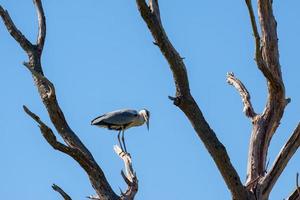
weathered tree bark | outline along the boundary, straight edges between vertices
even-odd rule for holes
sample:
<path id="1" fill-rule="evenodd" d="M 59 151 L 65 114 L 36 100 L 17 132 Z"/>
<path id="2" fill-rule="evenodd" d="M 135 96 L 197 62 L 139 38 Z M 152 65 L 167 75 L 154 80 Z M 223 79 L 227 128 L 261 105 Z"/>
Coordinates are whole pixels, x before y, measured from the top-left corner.
<path id="1" fill-rule="evenodd" d="M 239 176 L 232 164 L 224 146 L 218 139 L 216 135 L 205 119 L 199 107 L 190 92 L 189 83 L 185 65 L 182 58 L 169 40 L 161 22 L 158 0 L 149 0 L 149 7 L 144 0 L 137 0 L 137 5 L 142 17 L 150 30 L 155 41 L 154 43 L 159 47 L 162 53 L 168 62 L 173 74 L 176 87 L 176 96 L 170 98 L 174 103 L 177 106 L 182 110 L 190 121 L 197 134 L 204 144 L 215 162 L 227 185 L 234 199 L 247 199 L 247 192 L 241 181 Z"/>
<path id="2" fill-rule="evenodd" d="M 300 122 L 280 151 L 269 172 L 266 172 L 266 160 L 270 142 L 278 127 L 286 106 L 291 100 L 285 97 L 285 88 L 282 77 L 280 64 L 276 21 L 273 13 L 271 0 L 258 0 L 258 14 L 261 33 L 259 33 L 251 0 L 245 0 L 248 10 L 255 42 L 255 59 L 258 68 L 266 79 L 268 94 L 265 107 L 261 113 L 255 112 L 251 102 L 250 95 L 245 85 L 231 73 L 227 73 L 227 82 L 236 88 L 241 97 L 245 115 L 251 120 L 252 130 L 248 155 L 247 178 L 246 183 L 242 183 L 238 174 L 231 162 L 228 154 L 224 146 L 219 140 L 216 134 L 210 127 L 193 97 L 190 90 L 188 76 L 183 59 L 170 41 L 164 29 L 159 8 L 158 0 L 149 0 L 148 4 L 143 0 L 136 0 L 139 12 L 147 25 L 154 39 L 154 44 L 158 47 L 168 63 L 172 72 L 176 88 L 175 97 L 169 97 L 177 107 L 181 109 L 186 116 L 213 159 L 227 186 L 231 193 L 234 200 L 267 200 L 275 184 L 291 158 L 300 146 Z M 39 119 L 39 117 L 24 106 L 24 111 L 38 123 L 42 134 L 46 140 L 53 148 L 70 156 L 79 163 L 81 167 L 85 170 L 97 194 L 87 198 L 105 200 L 133 200 L 138 190 L 138 180 L 132 166 L 131 157 L 122 151 L 118 146 L 114 147 L 115 152 L 123 161 L 125 165 L 125 172 L 120 172 L 128 186 L 127 190 L 119 196 L 112 189 L 99 165 L 95 161 L 92 155 L 69 126 L 57 101 L 54 86 L 44 75 L 41 63 L 41 57 L 45 41 L 46 31 L 46 22 L 41 0 L 34 0 L 37 12 L 39 25 L 38 35 L 36 44 L 32 44 L 15 26 L 7 11 L 0 6 L 0 15 L 7 29 L 11 35 L 20 45 L 28 55 L 29 61 L 24 64 L 30 71 L 51 120 L 59 134 L 64 140 L 65 144 L 59 142 L 51 129 Z M 287 200 L 300 200 L 300 189 L 297 180 L 296 189 Z M 71 200 L 70 196 L 57 186 L 53 184 L 53 189 L 59 193 L 66 200 Z"/>
<path id="3" fill-rule="evenodd" d="M 270 142 L 279 124 L 284 112 L 285 107 L 291 100 L 285 97 L 285 88 L 282 78 L 279 60 L 278 40 L 277 36 L 276 23 L 272 9 L 272 1 L 268 0 L 258 0 L 258 14 L 262 37 L 260 37 L 257 27 L 254 12 L 252 7 L 251 0 L 246 0 L 255 39 L 255 44 L 256 50 L 255 57 L 258 67 L 267 80 L 268 92 L 268 96 L 266 106 L 261 114 L 257 114 L 253 108 L 250 99 L 250 95 L 244 84 L 231 73 L 227 73 L 227 82 L 235 87 L 241 95 L 244 108 L 245 115 L 250 118 L 253 126 L 249 148 L 248 160 L 247 179 L 244 186 L 241 182 L 239 176 L 231 163 L 225 148 L 219 140 L 204 118 L 200 109 L 190 93 L 189 83 L 185 65 L 182 58 L 169 40 L 163 27 L 159 9 L 158 0 L 149 0 L 148 4 L 143 0 L 136 0 L 138 8 L 143 19 L 147 25 L 154 39 L 154 44 L 160 48 L 161 52 L 168 62 L 173 74 L 176 90 L 176 96 L 170 98 L 184 113 L 190 121 L 200 139 L 201 139 L 217 166 L 232 195 L 232 199 L 239 199 L 244 200 L 248 199 L 265 200 L 268 198 L 273 186 L 290 159 L 299 147 L 299 125 L 276 159 L 270 172 L 266 174 L 266 159 Z"/>
<path id="4" fill-rule="evenodd" d="M 64 115 L 57 101 L 54 86 L 44 75 L 41 63 L 41 58 L 45 41 L 46 33 L 46 22 L 41 0 L 33 0 L 37 11 L 39 30 L 36 44 L 32 44 L 16 27 L 7 11 L 0 6 L 0 15 L 8 31 L 11 35 L 20 45 L 27 54 L 30 62 L 24 62 L 24 65 L 30 70 L 41 98 L 48 112 L 50 118 L 57 131 L 66 144 L 60 143 L 56 138 L 52 130 L 45 124 L 41 121 L 39 117 L 24 106 L 25 112 L 35 120 L 39 125 L 42 134 L 48 143 L 55 149 L 68 155 L 74 159 L 86 172 L 99 200 L 117 200 L 121 199 L 132 200 L 137 192 L 138 186 L 137 178 L 132 168 L 131 159 L 125 158 L 130 156 L 118 151 L 117 154 L 125 154 L 120 157 L 124 160 L 125 166 L 128 166 L 127 174 L 123 173 L 122 174 L 128 186 L 127 191 L 119 196 L 113 191 L 102 170 L 95 160 L 90 152 L 81 141 L 75 133 L 70 127 L 66 120 Z M 57 191 L 66 199 L 70 198 L 58 187 L 52 188 Z"/>
<path id="5" fill-rule="evenodd" d="M 256 23 L 251 2 L 251 0 L 246 0 L 246 2 L 249 12 L 254 35 L 255 36 L 256 50 L 255 56 L 258 67 L 266 78 L 268 89 L 268 96 L 266 105 L 262 113 L 258 115 L 253 123 L 253 127 L 250 142 L 248 160 L 247 179 L 246 184 L 249 189 L 255 193 L 257 197 L 262 197 L 259 199 L 268 199 L 270 193 L 273 187 L 289 160 L 297 150 L 300 144 L 299 131 L 299 123 L 298 126 L 276 159 L 270 171 L 266 175 L 266 159 L 270 142 L 279 125 L 286 106 L 290 101 L 290 99 L 285 97 L 285 87 L 282 79 L 281 68 L 279 61 L 279 54 L 277 32 L 277 23 L 273 14 L 272 5 L 272 1 L 266 0 L 258 0 L 258 10 L 259 22 L 261 30 L 261 38 L 257 30 Z"/>

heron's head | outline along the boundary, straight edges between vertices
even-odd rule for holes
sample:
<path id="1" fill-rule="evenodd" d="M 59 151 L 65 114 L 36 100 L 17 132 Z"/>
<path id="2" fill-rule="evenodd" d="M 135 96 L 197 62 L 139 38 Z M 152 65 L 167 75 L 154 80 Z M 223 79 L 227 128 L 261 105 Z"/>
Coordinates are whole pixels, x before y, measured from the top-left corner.
<path id="1" fill-rule="evenodd" d="M 139 112 L 140 114 L 141 115 L 142 115 L 146 123 L 148 131 L 149 129 L 149 125 L 150 113 L 147 109 L 143 109 Z"/>

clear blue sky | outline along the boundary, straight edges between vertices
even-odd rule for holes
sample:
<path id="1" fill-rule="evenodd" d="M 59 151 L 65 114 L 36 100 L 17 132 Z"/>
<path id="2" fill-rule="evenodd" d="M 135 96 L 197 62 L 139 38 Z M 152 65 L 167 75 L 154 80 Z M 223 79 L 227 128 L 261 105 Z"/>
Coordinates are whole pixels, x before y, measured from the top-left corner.
<path id="1" fill-rule="evenodd" d="M 113 188 L 119 193 L 118 186 L 124 189 L 125 185 L 120 175 L 123 164 L 113 151 L 113 145 L 117 142 L 115 132 L 90 126 L 91 119 L 105 112 L 121 108 L 149 109 L 151 113 L 150 132 L 148 133 L 145 126 L 128 130 L 127 134 L 127 146 L 133 158 L 140 185 L 136 200 L 162 200 L 209 199 L 213 200 L 230 199 L 230 194 L 212 160 L 183 113 L 168 100 L 167 95 L 174 95 L 174 85 L 169 67 L 156 46 L 152 45 L 153 40 L 146 26 L 139 15 L 134 1 L 123 0 L 81 1 L 43 1 L 47 22 L 47 36 L 43 58 L 43 67 L 46 75 L 56 86 L 58 100 L 67 118 L 70 125 L 90 150 L 104 171 Z M 211 126 L 225 146 L 243 182 L 245 180 L 248 145 L 251 129 L 251 122 L 243 115 L 241 101 L 237 91 L 225 82 L 226 72 L 233 71 L 246 85 L 252 96 L 252 101 L 257 112 L 262 111 L 266 100 L 266 84 L 253 59 L 254 46 L 248 14 L 243 0 L 219 1 L 161 1 L 160 5 L 163 23 L 168 34 L 174 45 L 185 59 L 190 80 L 191 89 L 194 96 Z M 1 21 L 0 26 L 0 44 L 1 65 L 0 69 L 1 111 L 0 121 L 1 133 L 0 198 L 18 200 L 20 194 L 24 200 L 50 200 L 62 198 L 50 188 L 52 183 L 58 184 L 76 200 L 94 193 L 84 171 L 69 157 L 52 149 L 42 137 L 36 124 L 22 111 L 22 104 L 26 105 L 35 112 L 52 127 L 29 73 L 21 64 L 28 57 L 10 36 Z M 269 151 L 270 165 L 300 119 L 299 67 L 300 23 L 300 2 L 296 0 L 289 1 L 273 1 L 278 24 L 280 55 L 287 96 L 293 100 L 286 109 L 281 125 L 273 139 Z M 0 4 L 8 10 L 16 24 L 30 40 L 35 41 L 37 29 L 36 14 L 31 0 L 0 0 Z M 298 151 L 290 162 L 271 194 L 271 199 L 284 199 L 295 187 L 295 173 L 300 170 L 300 155 Z"/>

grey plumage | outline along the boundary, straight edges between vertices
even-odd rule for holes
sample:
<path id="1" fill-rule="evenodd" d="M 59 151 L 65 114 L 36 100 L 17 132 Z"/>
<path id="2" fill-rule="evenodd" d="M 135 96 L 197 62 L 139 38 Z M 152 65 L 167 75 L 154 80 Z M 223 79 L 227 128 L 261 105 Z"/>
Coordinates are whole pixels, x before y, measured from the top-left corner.
<path id="1" fill-rule="evenodd" d="M 98 117 L 93 120 L 92 119 L 91 125 L 94 125 L 104 127 L 109 129 L 118 130 L 122 130 L 122 126 L 125 130 L 126 125 L 127 125 L 133 121 L 138 117 L 138 113 L 136 110 L 128 109 L 121 109 L 123 110 L 118 110 L 111 112 L 105 114 Z"/>
<path id="2" fill-rule="evenodd" d="M 138 111 L 130 109 L 120 109 L 122 110 L 118 110 L 110 112 L 109 112 L 96 118 L 91 121 L 91 125 L 95 125 L 100 127 L 107 128 L 111 130 L 115 130 L 119 131 L 118 136 L 118 140 L 122 150 L 124 150 L 125 148 L 125 152 L 127 152 L 124 138 L 124 131 L 130 127 L 139 126 L 143 125 L 146 121 L 147 127 L 149 130 L 149 123 L 150 113 L 148 110 L 144 109 L 138 112 Z M 120 134 L 122 131 L 122 140 L 124 147 L 124 149 L 123 148 L 120 141 Z"/>

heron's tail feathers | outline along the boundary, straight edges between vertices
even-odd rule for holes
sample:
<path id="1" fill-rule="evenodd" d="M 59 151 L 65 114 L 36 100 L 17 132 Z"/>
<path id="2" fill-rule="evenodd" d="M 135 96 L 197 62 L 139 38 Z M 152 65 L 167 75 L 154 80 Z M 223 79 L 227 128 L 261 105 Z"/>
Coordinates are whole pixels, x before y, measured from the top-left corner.
<path id="1" fill-rule="evenodd" d="M 105 115 L 101 115 L 103 116 L 100 116 L 96 118 L 91 121 L 91 125 L 104 125 L 106 124 L 102 121 L 102 117 Z"/>

